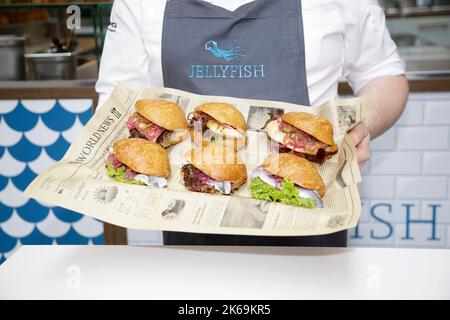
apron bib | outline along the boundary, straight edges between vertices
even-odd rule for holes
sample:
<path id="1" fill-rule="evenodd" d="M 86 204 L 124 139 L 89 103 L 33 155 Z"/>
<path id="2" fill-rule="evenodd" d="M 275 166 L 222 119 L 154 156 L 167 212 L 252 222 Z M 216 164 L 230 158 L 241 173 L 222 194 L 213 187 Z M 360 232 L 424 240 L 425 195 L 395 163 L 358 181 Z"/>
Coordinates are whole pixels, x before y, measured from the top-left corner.
<path id="1" fill-rule="evenodd" d="M 310 106 L 306 76 L 303 24 L 300 0 L 255 0 L 231 11 L 201 0 L 168 0 L 165 7 L 162 38 L 162 65 L 164 86 L 205 95 L 232 96 L 242 98 L 265 100 L 274 100 Z M 163 232 L 164 243 L 182 245 L 269 245 L 342 246 L 346 245 L 346 231 L 327 236 L 297 237 L 270 237 L 200 234 L 173 232 Z"/>

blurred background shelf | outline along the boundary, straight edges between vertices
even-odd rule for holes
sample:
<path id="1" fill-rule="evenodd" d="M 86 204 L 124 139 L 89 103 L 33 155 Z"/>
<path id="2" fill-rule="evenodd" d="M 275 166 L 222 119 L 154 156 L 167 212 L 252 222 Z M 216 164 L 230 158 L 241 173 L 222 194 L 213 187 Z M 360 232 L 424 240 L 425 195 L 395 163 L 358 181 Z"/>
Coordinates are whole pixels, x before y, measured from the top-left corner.
<path id="1" fill-rule="evenodd" d="M 51 46 L 55 38 L 62 42 L 76 39 L 77 72 L 75 79 L 89 77 L 93 79 L 97 78 L 104 38 L 112 6 L 112 1 L 22 1 L 0 0 L 0 35 L 18 35 L 26 37 L 25 48 L 25 53 L 46 52 Z M 81 13 L 81 28 L 72 31 L 67 29 L 66 20 L 68 16 L 67 8 L 72 5 L 79 6 Z M 27 66 L 27 75 L 25 81 L 36 78 L 29 73 L 31 67 Z"/>

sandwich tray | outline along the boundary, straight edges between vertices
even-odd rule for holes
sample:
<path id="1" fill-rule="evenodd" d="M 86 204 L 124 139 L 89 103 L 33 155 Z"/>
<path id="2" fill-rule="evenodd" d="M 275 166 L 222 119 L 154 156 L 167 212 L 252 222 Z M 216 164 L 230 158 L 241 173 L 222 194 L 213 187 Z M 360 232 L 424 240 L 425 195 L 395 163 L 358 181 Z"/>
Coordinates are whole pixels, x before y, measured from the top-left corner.
<path id="1" fill-rule="evenodd" d="M 98 109 L 92 118 L 80 132 L 63 158 L 36 178 L 25 191 L 25 196 L 66 208 L 114 225 L 135 229 L 264 236 L 299 236 L 327 234 L 356 227 L 361 211 L 361 204 L 358 188 L 361 178 L 356 156 L 356 150 L 347 137 L 347 132 L 364 118 L 365 98 L 357 98 L 332 100 L 315 107 L 303 106 L 276 101 L 266 101 L 214 96 L 205 96 L 168 88 L 141 88 L 119 83 L 105 104 Z M 136 100 L 155 98 L 169 100 L 178 104 L 188 114 L 198 105 L 210 102 L 227 102 L 242 112 L 248 124 L 248 142 L 246 147 L 238 151 L 247 168 L 249 180 L 231 195 L 215 195 L 188 191 L 182 183 L 180 168 L 186 161 L 183 155 L 193 147 L 189 136 L 181 143 L 167 149 L 172 170 L 166 188 L 160 188 L 120 183 L 107 176 L 106 159 L 114 142 L 128 136 L 126 121 L 135 110 Z M 264 128 L 266 123 L 281 112 L 307 112 L 327 118 L 333 125 L 335 142 L 339 147 L 339 152 L 322 164 L 314 164 L 323 178 L 326 188 L 323 208 L 308 209 L 253 199 L 248 187 L 252 173 L 273 150 Z"/>

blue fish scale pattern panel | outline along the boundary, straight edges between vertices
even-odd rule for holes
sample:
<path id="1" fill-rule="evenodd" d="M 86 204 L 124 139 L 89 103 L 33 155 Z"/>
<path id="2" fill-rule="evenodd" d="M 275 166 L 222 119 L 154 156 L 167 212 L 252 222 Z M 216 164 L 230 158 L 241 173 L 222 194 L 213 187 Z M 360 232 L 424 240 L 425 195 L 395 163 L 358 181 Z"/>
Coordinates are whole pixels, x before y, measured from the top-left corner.
<path id="1" fill-rule="evenodd" d="M 72 211 L 24 197 L 22 193 L 33 179 L 40 173 L 62 158 L 81 128 L 88 122 L 92 115 L 92 99 L 68 99 L 66 100 L 0 100 L 0 264 L 6 260 L 9 256 L 23 244 L 103 244 L 103 226 L 101 222 Z"/>

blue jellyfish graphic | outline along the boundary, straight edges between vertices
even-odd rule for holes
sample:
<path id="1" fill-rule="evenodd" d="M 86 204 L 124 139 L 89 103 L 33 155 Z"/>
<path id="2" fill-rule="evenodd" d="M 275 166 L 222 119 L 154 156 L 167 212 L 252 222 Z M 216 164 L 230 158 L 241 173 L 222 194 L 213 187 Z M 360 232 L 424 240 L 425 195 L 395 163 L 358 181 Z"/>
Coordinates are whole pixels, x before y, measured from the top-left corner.
<path id="1" fill-rule="evenodd" d="M 245 50 L 237 46 L 233 43 L 230 45 L 228 50 L 224 50 L 219 48 L 217 42 L 212 40 L 209 40 L 205 45 L 205 50 L 209 51 L 210 52 L 216 57 L 225 59 L 226 61 L 230 61 L 240 56 L 245 56 Z"/>

